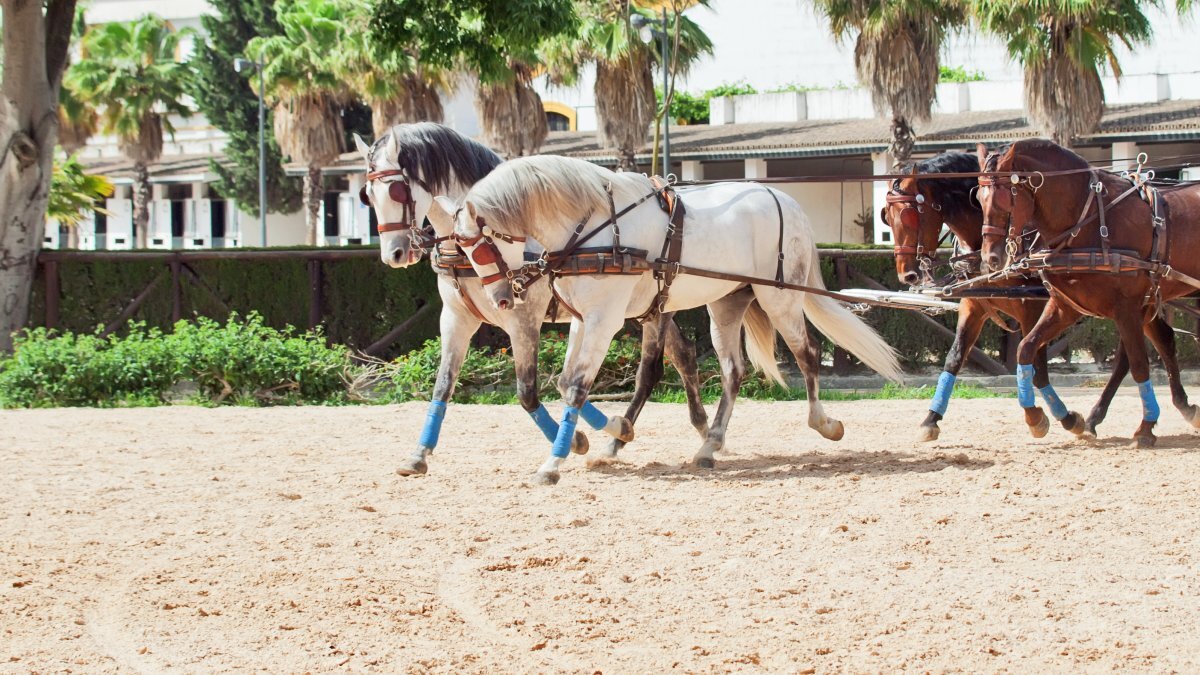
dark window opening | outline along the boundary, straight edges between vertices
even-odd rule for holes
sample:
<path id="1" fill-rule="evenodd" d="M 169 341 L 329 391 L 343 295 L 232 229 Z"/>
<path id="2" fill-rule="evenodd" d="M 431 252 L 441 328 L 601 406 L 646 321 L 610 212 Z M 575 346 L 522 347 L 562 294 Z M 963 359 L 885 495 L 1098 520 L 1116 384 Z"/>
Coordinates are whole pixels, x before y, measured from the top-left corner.
<path id="1" fill-rule="evenodd" d="M 107 228 L 107 215 L 104 211 L 97 210 L 95 213 L 95 224 L 94 233 L 97 235 L 101 235 L 106 234 Z M 98 209 L 103 209 L 106 204 L 106 200 L 97 200 L 96 205 Z"/>
<path id="2" fill-rule="evenodd" d="M 184 233 L 185 211 L 185 202 L 182 200 L 171 200 L 171 236 L 177 238 L 183 237 Z"/>
<path id="3" fill-rule="evenodd" d="M 210 201 L 211 224 L 211 236 L 215 239 L 221 239 L 226 236 L 227 220 L 227 210 L 226 201 L 222 199 L 214 199 Z"/>
<path id="4" fill-rule="evenodd" d="M 570 119 L 561 113 L 553 112 L 546 112 L 547 124 L 549 131 L 570 131 Z"/>
<path id="5" fill-rule="evenodd" d="M 327 192 L 324 197 L 324 235 L 328 237 L 335 237 L 339 235 L 338 210 L 338 197 L 339 193 L 333 192 Z"/>

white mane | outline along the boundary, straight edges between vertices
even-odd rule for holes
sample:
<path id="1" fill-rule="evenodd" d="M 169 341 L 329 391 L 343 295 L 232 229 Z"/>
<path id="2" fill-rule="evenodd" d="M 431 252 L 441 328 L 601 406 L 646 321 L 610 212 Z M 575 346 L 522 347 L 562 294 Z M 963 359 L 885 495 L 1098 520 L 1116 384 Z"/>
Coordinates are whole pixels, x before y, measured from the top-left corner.
<path id="1" fill-rule="evenodd" d="M 541 155 L 511 160 L 502 164 L 475 185 L 464 198 L 490 226 L 505 233 L 523 236 L 535 234 L 539 223 L 551 219 L 557 224 L 579 221 L 589 214 L 608 214 L 610 207 L 606 186 L 612 184 L 618 210 L 622 205 L 620 195 L 623 187 L 643 194 L 653 189 L 650 180 L 640 174 L 618 173 L 582 160 L 553 155 Z"/>

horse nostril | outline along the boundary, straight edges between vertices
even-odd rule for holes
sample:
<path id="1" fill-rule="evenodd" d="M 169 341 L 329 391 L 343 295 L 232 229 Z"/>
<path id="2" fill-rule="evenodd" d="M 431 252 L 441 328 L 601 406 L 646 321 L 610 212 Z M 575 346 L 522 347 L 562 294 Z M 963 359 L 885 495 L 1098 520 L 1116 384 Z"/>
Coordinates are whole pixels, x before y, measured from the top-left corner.
<path id="1" fill-rule="evenodd" d="M 509 302 L 506 300 L 501 300 L 497 303 L 500 310 L 507 310 L 509 307 Z"/>
<path id="2" fill-rule="evenodd" d="M 404 256 L 404 252 L 398 249 L 393 250 L 391 255 L 393 262 L 397 262 L 397 263 L 401 262 Z"/>
<path id="3" fill-rule="evenodd" d="M 919 279 L 919 275 L 915 272 L 909 272 L 905 273 L 902 278 L 903 282 L 910 285 L 915 285 Z"/>
<path id="4" fill-rule="evenodd" d="M 987 263 L 989 268 L 995 270 L 1001 268 L 1001 260 L 999 255 L 995 253 L 992 253 L 987 256 Z"/>

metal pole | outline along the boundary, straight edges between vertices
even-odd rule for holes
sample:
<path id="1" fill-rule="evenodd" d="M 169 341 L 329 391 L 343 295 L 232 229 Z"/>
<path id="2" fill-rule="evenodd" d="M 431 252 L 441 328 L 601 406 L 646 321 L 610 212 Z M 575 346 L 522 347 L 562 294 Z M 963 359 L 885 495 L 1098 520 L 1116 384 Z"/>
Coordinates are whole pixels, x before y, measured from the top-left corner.
<path id="1" fill-rule="evenodd" d="M 259 85 L 258 98 L 259 168 L 259 199 L 261 246 L 267 246 L 267 212 L 266 179 L 265 136 L 264 125 L 265 114 L 264 65 L 264 55 L 260 53 L 258 63 Z"/>
<path id="2" fill-rule="evenodd" d="M 670 119 L 668 95 L 670 62 L 669 47 L 669 31 L 665 5 L 662 9 L 662 33 L 663 81 L 664 108 L 662 121 L 663 127 L 663 177 L 667 178 L 670 174 L 670 144 L 669 129 Z"/>

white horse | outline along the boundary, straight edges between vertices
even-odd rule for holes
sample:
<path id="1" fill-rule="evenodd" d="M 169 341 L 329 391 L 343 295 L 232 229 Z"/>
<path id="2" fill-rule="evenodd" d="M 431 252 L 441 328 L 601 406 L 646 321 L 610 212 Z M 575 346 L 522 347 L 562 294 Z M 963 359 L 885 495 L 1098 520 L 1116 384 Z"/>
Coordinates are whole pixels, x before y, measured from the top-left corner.
<path id="1" fill-rule="evenodd" d="M 630 208 L 618 221 L 621 246 L 649 251 L 664 250 L 669 218 L 652 199 L 639 202 L 656 189 L 643 175 L 613 172 L 581 160 L 555 156 L 536 156 L 509 161 L 475 184 L 456 211 L 456 202 L 439 196 L 428 214 L 431 221 L 454 218 L 456 235 L 473 257 L 479 247 L 495 247 L 512 270 L 522 266 L 522 250 L 504 241 L 506 236 L 528 236 L 552 251 L 563 250 L 576 232 L 589 233 L 617 212 Z M 756 334 L 756 321 L 747 322 L 749 354 L 769 375 L 783 382 L 774 360 L 775 330 L 781 334 L 797 360 L 806 379 L 810 426 L 829 439 L 841 439 L 842 423 L 825 416 L 818 394 L 819 342 L 806 334 L 805 314 L 820 331 L 884 376 L 897 382 L 903 377 L 893 349 L 872 329 L 836 301 L 823 296 L 756 284 L 737 294 L 747 283 L 684 274 L 674 278 L 663 310 L 668 312 L 709 304 L 712 317 L 712 339 L 721 363 L 724 391 L 714 422 L 694 461 L 699 466 L 712 467 L 714 453 L 722 448 L 733 402 L 745 371 L 738 340 L 738 326 L 753 299 L 762 307 L 769 341 Z M 784 282 L 824 288 L 810 225 L 800 205 L 784 193 L 754 183 L 724 183 L 678 192 L 686 207 L 681 264 L 688 267 L 774 280 L 779 269 Z M 600 275 L 561 277 L 554 281 L 560 295 L 583 316 L 572 321 L 567 357 L 559 383 L 567 407 L 549 457 L 537 472 L 536 481 L 555 483 L 578 414 L 610 342 L 627 317 L 640 315 L 656 300 L 656 278 L 647 273 L 640 276 Z M 493 307 L 513 306 L 513 289 L 509 283 L 492 283 L 485 287 Z M 615 231 L 609 225 L 587 242 L 589 246 L 612 245 Z M 495 275 L 498 265 L 475 265 L 481 276 Z"/>
<path id="2" fill-rule="evenodd" d="M 432 123 L 398 125 L 369 148 L 356 134 L 356 143 L 367 164 L 370 178 L 362 196 L 374 207 L 379 220 L 382 261 L 397 269 L 418 262 L 424 254 L 420 227 L 433 201 L 432 190 L 458 198 L 503 161 L 492 151 L 445 126 Z M 432 398 L 417 448 L 396 470 L 402 476 L 426 473 L 428 456 L 436 447 L 447 404 L 452 395 L 471 338 L 485 320 L 503 329 L 511 338 L 517 378 L 517 392 L 520 403 L 548 439 L 554 441 L 560 429 L 538 397 L 536 356 L 540 329 L 552 299 L 548 285 L 531 292 L 527 301 L 513 311 L 500 311 L 488 301 L 478 276 L 455 276 L 436 258 L 446 252 L 435 248 L 431 261 L 438 275 L 438 288 L 443 304 L 440 320 L 441 358 Z M 688 344 L 673 321 L 659 331 L 644 331 L 642 359 L 638 369 L 636 394 L 625 417 L 607 416 L 587 402 L 581 414 L 592 427 L 604 430 L 615 438 L 605 454 L 611 458 L 633 435 L 632 424 L 662 375 L 664 350 L 681 376 L 686 389 L 692 422 L 702 436 L 707 432 L 707 417 L 701 401 L 694 347 Z M 581 454 L 587 452 L 587 438 L 580 432 L 572 433 L 572 449 Z M 434 228 L 435 237 L 447 239 L 453 226 L 449 223 Z"/>

